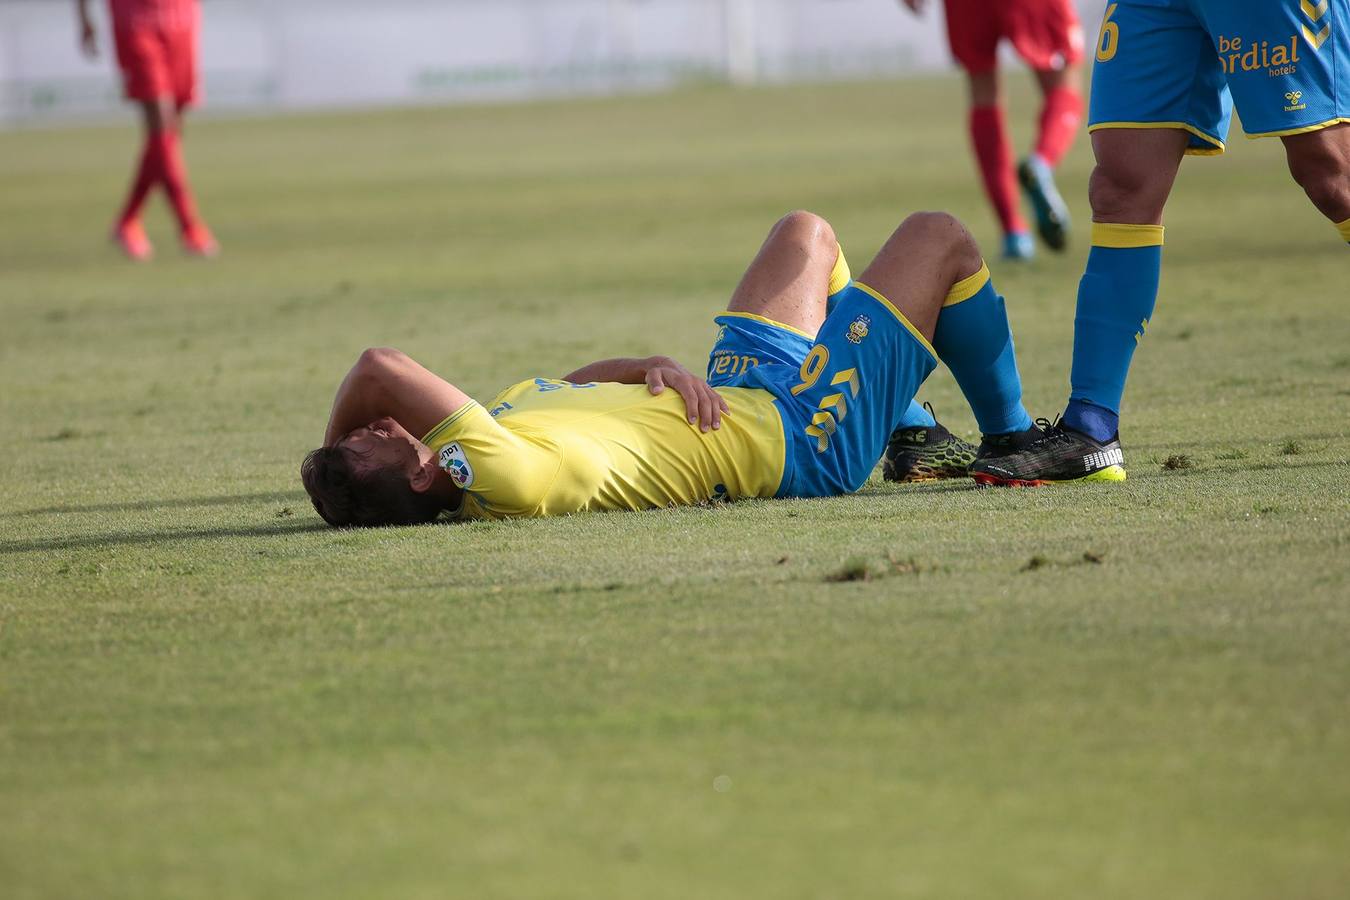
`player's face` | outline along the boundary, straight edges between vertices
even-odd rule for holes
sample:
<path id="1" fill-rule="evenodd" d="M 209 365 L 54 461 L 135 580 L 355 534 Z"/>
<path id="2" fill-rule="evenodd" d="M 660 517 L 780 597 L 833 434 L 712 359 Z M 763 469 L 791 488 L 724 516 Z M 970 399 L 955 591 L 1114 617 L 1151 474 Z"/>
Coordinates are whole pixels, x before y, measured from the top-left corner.
<path id="1" fill-rule="evenodd" d="M 394 419 L 385 417 L 350 432 L 339 442 L 339 446 L 351 451 L 356 457 L 355 466 L 359 471 L 368 472 L 383 470 L 398 471 L 410 476 L 421 468 L 429 454 L 429 450 Z"/>

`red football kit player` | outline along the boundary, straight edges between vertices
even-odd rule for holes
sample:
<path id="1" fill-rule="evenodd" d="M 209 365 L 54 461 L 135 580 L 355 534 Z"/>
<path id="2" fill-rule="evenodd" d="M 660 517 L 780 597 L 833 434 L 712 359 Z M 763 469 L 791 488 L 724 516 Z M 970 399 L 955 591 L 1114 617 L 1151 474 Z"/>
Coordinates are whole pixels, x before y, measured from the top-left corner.
<path id="1" fill-rule="evenodd" d="M 183 248 L 192 255 L 214 256 L 219 247 L 197 212 L 181 150 L 182 118 L 187 108 L 198 101 L 197 56 L 200 9 L 197 0 L 108 0 L 118 63 L 123 77 L 125 95 L 142 109 L 145 127 L 144 148 L 125 204 L 112 234 L 128 256 L 139 261 L 149 259 L 153 251 L 139 218 L 146 199 L 155 185 L 163 185 L 180 226 Z M 77 0 L 83 49 L 92 59 L 97 53 L 96 35 L 86 0 Z"/>
<path id="2" fill-rule="evenodd" d="M 1004 231 L 1004 258 L 1025 259 L 1034 255 L 1034 246 L 1019 207 L 1017 188 L 1019 179 L 1034 207 L 1039 234 L 1052 249 L 1062 250 L 1067 244 L 1068 211 L 1053 182 L 1053 170 L 1070 147 L 1080 125 L 1083 112 L 1079 73 L 1083 50 L 1082 30 L 1071 0 L 944 0 L 947 32 L 953 55 L 968 75 L 971 100 L 969 130 L 984 185 Z M 1044 99 L 1034 151 L 1015 168 L 1002 105 L 997 64 L 997 47 L 1006 39 L 1034 72 Z M 902 0 L 914 13 L 922 12 L 927 0 Z"/>

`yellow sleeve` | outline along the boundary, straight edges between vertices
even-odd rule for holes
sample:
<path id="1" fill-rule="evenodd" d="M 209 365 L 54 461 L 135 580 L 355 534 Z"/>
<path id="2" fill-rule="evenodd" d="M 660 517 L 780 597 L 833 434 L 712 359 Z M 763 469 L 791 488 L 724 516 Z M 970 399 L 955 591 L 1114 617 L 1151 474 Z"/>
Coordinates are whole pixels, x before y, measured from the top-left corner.
<path id="1" fill-rule="evenodd" d="M 560 468 L 561 456 L 556 445 L 543 436 L 511 429 L 498 422 L 477 401 L 470 401 L 428 432 L 423 441 L 437 456 L 438 465 L 480 506 L 497 515 L 521 516 L 529 514 L 542 503 Z"/>

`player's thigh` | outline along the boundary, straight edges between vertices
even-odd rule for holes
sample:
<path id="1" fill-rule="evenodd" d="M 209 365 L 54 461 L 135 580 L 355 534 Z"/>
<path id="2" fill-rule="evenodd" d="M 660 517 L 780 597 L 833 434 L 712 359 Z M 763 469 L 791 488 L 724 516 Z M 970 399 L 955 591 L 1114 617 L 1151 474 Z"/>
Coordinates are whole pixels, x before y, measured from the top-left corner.
<path id="1" fill-rule="evenodd" d="M 1205 27 L 1184 0 L 1157 0 L 1150 4 L 1120 0 L 1107 5 L 1094 49 L 1094 64 L 1088 120 L 1089 130 L 1169 127 L 1184 130 L 1189 134 L 1187 154 L 1221 154 L 1231 117 L 1231 103 L 1222 72 Z"/>
<path id="2" fill-rule="evenodd" d="M 937 361 L 931 346 L 887 299 L 856 282 L 843 292 L 808 353 L 784 399 L 791 423 L 785 423 L 796 454 L 794 494 L 819 495 L 855 490 L 865 482 L 884 449 L 888 437 Z"/>
<path id="3" fill-rule="evenodd" d="M 1094 222 L 1142 224 L 1161 224 L 1163 210 L 1171 191 L 1190 137 L 1187 132 L 1172 128 L 1122 129 L 1107 128 L 1093 132 L 1091 138 L 1096 164 L 1089 181 L 1089 200 L 1092 207 Z"/>
<path id="4" fill-rule="evenodd" d="M 1302 2 L 1263 0 L 1195 0 L 1210 34 L 1245 132 L 1251 136 L 1289 135 L 1309 131 L 1350 118 L 1350 10 L 1342 0 L 1309 0 Z"/>
<path id="5" fill-rule="evenodd" d="M 759 316 L 813 335 L 824 319 L 832 272 L 841 252 L 833 228 L 821 216 L 799 210 L 783 216 L 773 227 L 741 279 L 728 304 L 728 311 Z"/>
<path id="6" fill-rule="evenodd" d="M 152 99 L 136 101 L 141 110 L 145 128 L 148 133 L 155 133 L 165 130 L 181 130 L 181 119 L 178 106 L 172 96 L 162 93 Z"/>
<path id="7" fill-rule="evenodd" d="M 1282 141 L 1285 147 L 1291 171 L 1301 183 L 1304 179 L 1300 174 L 1305 173 L 1310 177 L 1321 175 L 1332 175 L 1350 183 L 1350 122 L 1342 122 L 1327 127 L 1283 137 Z"/>
<path id="8" fill-rule="evenodd" d="M 1058 71 L 1081 62 L 1084 46 L 1083 30 L 1071 0 L 1004 0 L 1007 36 L 1020 56 L 1034 71 Z"/>
<path id="9" fill-rule="evenodd" d="M 1291 174 L 1319 210 L 1334 223 L 1350 220 L 1350 121 L 1282 137 Z"/>
<path id="10" fill-rule="evenodd" d="M 983 0 L 945 0 L 944 5 L 948 41 L 952 55 L 963 68 L 972 73 L 984 73 L 993 70 L 997 64 L 997 47 L 1002 35 L 1002 21 L 998 6 Z"/>

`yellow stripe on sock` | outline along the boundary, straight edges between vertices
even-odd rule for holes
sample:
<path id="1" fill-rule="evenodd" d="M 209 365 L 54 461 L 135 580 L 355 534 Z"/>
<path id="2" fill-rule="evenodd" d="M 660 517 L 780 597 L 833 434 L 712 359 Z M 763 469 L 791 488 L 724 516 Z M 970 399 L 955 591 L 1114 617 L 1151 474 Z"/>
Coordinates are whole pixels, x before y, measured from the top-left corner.
<path id="1" fill-rule="evenodd" d="M 828 290 L 828 295 L 832 296 L 846 288 L 851 280 L 851 272 L 841 246 L 837 244 L 838 248 L 837 258 L 830 276 Z"/>
<path id="2" fill-rule="evenodd" d="M 969 299 L 977 294 L 991 278 L 987 265 L 982 261 L 980 269 L 975 273 L 955 283 L 949 291 L 943 303 L 944 307 L 951 306 Z"/>
<path id="3" fill-rule="evenodd" d="M 1336 224 L 1336 228 L 1343 239 L 1349 243 L 1350 243 L 1350 219 Z"/>
<path id="4" fill-rule="evenodd" d="M 1164 227 L 1159 225 L 1143 225 L 1093 222 L 1092 227 L 1092 246 L 1097 247 L 1129 249 L 1164 245 Z"/>

